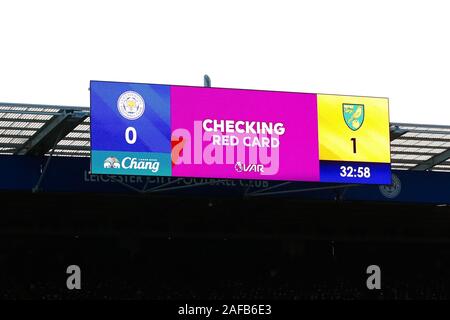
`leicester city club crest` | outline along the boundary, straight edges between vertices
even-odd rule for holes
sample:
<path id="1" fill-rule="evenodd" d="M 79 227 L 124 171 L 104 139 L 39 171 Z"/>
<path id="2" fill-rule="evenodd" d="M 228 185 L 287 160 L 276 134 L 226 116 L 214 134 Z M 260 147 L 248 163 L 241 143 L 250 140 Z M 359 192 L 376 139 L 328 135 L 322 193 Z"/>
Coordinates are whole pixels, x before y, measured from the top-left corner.
<path id="1" fill-rule="evenodd" d="M 362 125 L 364 121 L 364 105 L 362 104 L 348 104 L 344 103 L 343 106 L 343 114 L 345 122 L 350 129 L 354 131 L 358 130 Z"/>
<path id="2" fill-rule="evenodd" d="M 142 96 L 136 92 L 132 91 L 127 91 L 122 93 L 119 98 L 117 102 L 117 106 L 118 110 L 123 117 L 129 120 L 136 120 L 141 117 L 145 110 L 145 104 L 144 100 Z"/>

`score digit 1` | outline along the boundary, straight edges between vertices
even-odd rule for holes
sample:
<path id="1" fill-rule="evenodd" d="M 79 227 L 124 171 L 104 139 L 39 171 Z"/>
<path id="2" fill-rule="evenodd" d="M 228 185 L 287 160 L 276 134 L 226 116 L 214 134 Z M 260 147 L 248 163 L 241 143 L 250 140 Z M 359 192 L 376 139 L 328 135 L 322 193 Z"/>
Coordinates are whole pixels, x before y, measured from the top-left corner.
<path id="1" fill-rule="evenodd" d="M 357 151 L 356 142 L 356 138 L 352 138 L 350 139 L 353 143 L 353 153 L 357 154 L 356 153 Z"/>
<path id="2" fill-rule="evenodd" d="M 128 127 L 125 131 L 125 139 L 128 144 L 133 144 L 136 142 L 137 138 L 137 132 L 135 128 L 133 127 Z"/>

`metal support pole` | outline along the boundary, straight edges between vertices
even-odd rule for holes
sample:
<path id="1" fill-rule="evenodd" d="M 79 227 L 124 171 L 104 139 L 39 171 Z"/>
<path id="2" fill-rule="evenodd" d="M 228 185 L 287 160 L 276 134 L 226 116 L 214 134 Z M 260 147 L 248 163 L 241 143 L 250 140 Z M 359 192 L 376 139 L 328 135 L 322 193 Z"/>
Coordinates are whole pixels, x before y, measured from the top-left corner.
<path id="1" fill-rule="evenodd" d="M 204 87 L 211 87 L 211 81 L 210 77 L 206 74 L 204 76 Z"/>
<path id="2" fill-rule="evenodd" d="M 55 149 L 57 145 L 61 138 L 61 133 L 60 133 L 57 138 L 54 144 L 50 154 L 47 160 L 39 178 L 35 186 L 32 190 L 32 193 L 36 193 L 38 192 L 42 181 L 44 177 Z"/>

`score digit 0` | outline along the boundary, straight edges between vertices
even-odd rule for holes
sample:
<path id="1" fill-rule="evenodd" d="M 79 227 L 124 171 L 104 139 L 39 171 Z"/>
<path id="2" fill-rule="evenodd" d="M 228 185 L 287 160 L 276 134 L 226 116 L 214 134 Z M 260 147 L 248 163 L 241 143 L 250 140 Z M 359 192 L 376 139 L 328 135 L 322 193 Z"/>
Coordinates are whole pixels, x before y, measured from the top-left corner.
<path id="1" fill-rule="evenodd" d="M 128 127 L 125 131 L 125 139 L 128 144 L 133 144 L 136 142 L 137 138 L 137 132 L 135 128 L 133 127 Z"/>

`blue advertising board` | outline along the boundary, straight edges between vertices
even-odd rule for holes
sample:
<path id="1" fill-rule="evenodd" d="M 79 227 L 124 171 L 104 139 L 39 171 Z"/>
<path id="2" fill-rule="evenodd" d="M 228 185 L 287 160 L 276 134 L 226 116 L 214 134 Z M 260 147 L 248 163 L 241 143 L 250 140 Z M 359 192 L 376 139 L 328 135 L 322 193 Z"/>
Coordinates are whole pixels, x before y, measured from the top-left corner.
<path id="1" fill-rule="evenodd" d="M 170 195 L 209 196 L 225 197 L 230 196 L 264 196 L 279 197 L 286 196 L 309 200 L 335 200 L 337 194 L 345 201 L 363 201 L 440 204 L 450 204 L 450 174 L 441 172 L 409 171 L 393 171 L 393 184 L 380 186 L 370 185 L 341 185 L 317 183 L 293 182 L 282 182 L 263 180 L 240 180 L 197 178 L 184 178 L 149 176 L 113 175 L 99 175 L 90 173 L 90 158 L 79 158 L 53 157 L 41 182 L 40 191 L 45 192 L 117 193 L 164 194 Z M 0 190 L 7 191 L 30 191 L 37 185 L 48 157 L 15 156 L 1 155 L 0 160 Z"/>

